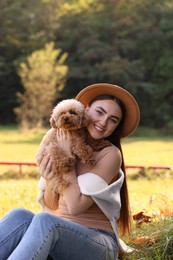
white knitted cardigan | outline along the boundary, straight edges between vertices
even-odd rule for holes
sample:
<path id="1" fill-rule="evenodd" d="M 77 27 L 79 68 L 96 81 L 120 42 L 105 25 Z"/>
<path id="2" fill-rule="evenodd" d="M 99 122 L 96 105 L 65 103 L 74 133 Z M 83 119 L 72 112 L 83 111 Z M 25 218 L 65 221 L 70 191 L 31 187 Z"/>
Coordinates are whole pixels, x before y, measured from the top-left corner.
<path id="1" fill-rule="evenodd" d="M 124 174 L 122 170 L 120 170 L 119 174 L 119 178 L 113 183 L 109 185 L 106 183 L 104 179 L 97 175 L 93 173 L 86 173 L 82 175 L 78 176 L 78 183 L 82 194 L 88 195 L 92 197 L 95 202 L 100 208 L 109 220 L 117 239 L 118 244 L 120 251 L 127 254 L 131 253 L 135 250 L 134 249 L 128 246 L 120 239 L 118 235 L 117 220 L 119 219 L 120 215 L 121 202 L 120 197 L 120 190 L 122 186 L 124 179 Z"/>

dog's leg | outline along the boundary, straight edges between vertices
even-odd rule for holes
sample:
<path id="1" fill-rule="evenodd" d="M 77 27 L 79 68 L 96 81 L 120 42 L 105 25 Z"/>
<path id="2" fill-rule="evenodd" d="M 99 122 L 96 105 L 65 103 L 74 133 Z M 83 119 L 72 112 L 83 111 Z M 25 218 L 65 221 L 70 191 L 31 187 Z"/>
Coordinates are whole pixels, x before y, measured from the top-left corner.
<path id="1" fill-rule="evenodd" d="M 102 139 L 97 140 L 91 137 L 92 136 L 88 133 L 87 132 L 86 141 L 87 139 L 87 144 L 89 144 L 92 148 L 94 151 L 100 151 L 105 148 L 111 146 L 111 144 L 108 140 Z"/>

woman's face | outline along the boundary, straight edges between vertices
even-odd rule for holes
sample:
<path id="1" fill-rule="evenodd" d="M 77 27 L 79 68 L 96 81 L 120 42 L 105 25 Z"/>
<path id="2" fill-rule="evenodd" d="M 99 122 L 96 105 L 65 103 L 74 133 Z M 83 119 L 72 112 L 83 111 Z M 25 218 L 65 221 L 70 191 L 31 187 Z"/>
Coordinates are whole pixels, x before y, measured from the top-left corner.
<path id="1" fill-rule="evenodd" d="M 95 139 L 100 139 L 105 138 L 111 135 L 117 127 L 122 118 L 122 112 L 120 106 L 113 100 L 105 99 L 107 100 L 97 100 L 90 105 L 92 106 L 88 106 L 87 105 L 86 110 L 89 116 L 91 117 L 92 121 L 87 127 L 88 130 L 91 136 Z"/>

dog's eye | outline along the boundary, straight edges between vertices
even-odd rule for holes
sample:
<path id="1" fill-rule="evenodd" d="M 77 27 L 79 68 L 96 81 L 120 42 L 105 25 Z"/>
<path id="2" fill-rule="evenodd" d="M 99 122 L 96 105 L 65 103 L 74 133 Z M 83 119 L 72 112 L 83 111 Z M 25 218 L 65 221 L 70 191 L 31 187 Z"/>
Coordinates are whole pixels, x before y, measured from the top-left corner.
<path id="1" fill-rule="evenodd" d="M 73 115 L 77 115 L 77 113 L 75 111 L 71 110 L 69 110 L 69 113 Z"/>

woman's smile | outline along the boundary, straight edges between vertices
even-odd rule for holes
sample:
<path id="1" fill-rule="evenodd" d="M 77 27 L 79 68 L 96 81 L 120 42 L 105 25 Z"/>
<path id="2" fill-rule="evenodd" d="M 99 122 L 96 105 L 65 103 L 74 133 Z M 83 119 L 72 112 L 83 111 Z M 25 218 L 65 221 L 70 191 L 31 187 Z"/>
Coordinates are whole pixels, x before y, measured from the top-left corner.
<path id="1" fill-rule="evenodd" d="M 98 126 L 95 124 L 94 123 L 95 128 L 99 131 L 103 132 L 105 130 L 99 126 Z"/>

